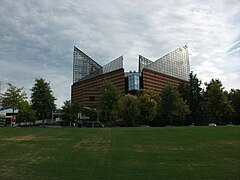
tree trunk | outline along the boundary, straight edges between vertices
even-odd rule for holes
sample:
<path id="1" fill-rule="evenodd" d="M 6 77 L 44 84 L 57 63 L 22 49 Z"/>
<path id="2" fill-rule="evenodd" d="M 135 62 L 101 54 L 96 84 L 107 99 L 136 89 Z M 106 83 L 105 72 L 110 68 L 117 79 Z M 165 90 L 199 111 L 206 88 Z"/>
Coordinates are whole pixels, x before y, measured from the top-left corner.
<path id="1" fill-rule="evenodd" d="M 171 127 L 172 125 L 172 115 L 170 115 Z"/>
<path id="2" fill-rule="evenodd" d="M 41 117 L 43 118 L 42 121 L 42 127 L 46 126 L 44 124 L 44 115 Z"/>
<path id="3" fill-rule="evenodd" d="M 218 115 L 218 123 L 219 127 L 221 122 L 220 121 L 220 117 Z"/>
<path id="4" fill-rule="evenodd" d="M 14 114 L 14 107 L 13 110 L 11 121 L 11 126 L 13 126 L 13 122 Z"/>
<path id="5" fill-rule="evenodd" d="M 112 116 L 110 114 L 110 127 L 112 127 Z"/>

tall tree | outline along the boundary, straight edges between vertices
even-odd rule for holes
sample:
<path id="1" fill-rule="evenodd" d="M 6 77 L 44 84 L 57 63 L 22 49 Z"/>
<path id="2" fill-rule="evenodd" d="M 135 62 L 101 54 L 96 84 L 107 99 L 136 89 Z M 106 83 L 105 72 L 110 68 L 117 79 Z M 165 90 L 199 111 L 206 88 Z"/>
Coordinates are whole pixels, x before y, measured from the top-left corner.
<path id="1" fill-rule="evenodd" d="M 202 103 L 203 99 L 202 92 L 201 84 L 202 84 L 200 80 L 198 79 L 196 74 L 192 74 L 194 73 L 192 71 L 189 76 L 190 77 L 189 80 L 188 97 L 188 102 L 189 108 L 191 112 L 190 115 L 190 119 L 194 120 L 196 122 L 200 117 L 202 113 Z"/>
<path id="2" fill-rule="evenodd" d="M 22 88 L 18 88 L 15 86 L 9 83 L 8 85 L 9 87 L 4 94 L 0 94 L 0 100 L 3 108 L 11 108 L 14 115 L 16 109 L 20 107 L 19 106 L 26 98 L 27 100 L 26 94 L 23 90 L 23 86 Z M 11 123 L 12 125 L 12 122 Z"/>
<path id="3" fill-rule="evenodd" d="M 189 83 L 184 81 L 182 81 L 179 83 L 178 90 L 181 96 L 185 101 L 186 99 L 188 103 L 189 96 L 188 94 L 189 92 Z"/>
<path id="4" fill-rule="evenodd" d="M 140 90 L 137 94 L 138 100 L 139 100 L 140 114 L 140 119 L 141 117 L 140 123 L 143 124 L 149 124 L 153 120 L 157 113 L 157 109 L 156 94 L 155 94 L 151 91 Z"/>
<path id="5" fill-rule="evenodd" d="M 33 110 L 31 106 L 28 102 L 29 101 L 23 101 L 21 104 L 20 102 L 19 109 L 17 116 L 17 121 L 20 122 L 24 122 L 22 121 L 29 122 L 27 121 L 34 122 L 36 119 L 36 114 L 35 110 Z"/>
<path id="6" fill-rule="evenodd" d="M 190 113 L 189 108 L 187 104 L 183 99 L 176 88 L 172 86 L 168 85 L 170 86 L 166 86 L 166 87 L 161 93 L 161 108 L 162 116 L 167 119 L 170 120 L 171 125 L 173 125 L 173 119 L 177 118 L 182 120 L 182 126 L 183 124 L 183 120 L 184 120 L 186 115 Z"/>
<path id="7" fill-rule="evenodd" d="M 50 83 L 45 82 L 45 80 L 41 78 L 35 80 L 35 84 L 33 86 L 31 90 L 32 92 L 31 97 L 31 101 L 33 109 L 36 110 L 36 114 L 38 118 L 38 119 L 42 119 L 44 124 L 44 119 L 49 118 L 51 117 L 52 113 L 55 109 L 56 107 L 55 103 L 54 103 L 56 99 L 53 95 L 53 93 L 50 87 Z"/>
<path id="8" fill-rule="evenodd" d="M 202 118 L 203 114 L 202 110 L 203 98 L 203 94 L 201 86 L 201 81 L 198 79 L 196 74 L 192 74 L 194 73 L 192 71 L 189 75 L 189 82 L 181 82 L 178 87 L 178 90 L 184 100 L 186 100 L 188 105 L 189 105 L 190 113 L 188 117 L 189 122 L 193 123 L 198 123 L 198 119 L 199 120 Z"/>
<path id="9" fill-rule="evenodd" d="M 230 93 L 229 94 L 230 99 L 231 103 L 231 105 L 232 105 L 234 109 L 234 113 L 233 114 L 232 119 L 231 121 L 235 124 L 240 124 L 240 89 L 231 89 Z"/>
<path id="10" fill-rule="evenodd" d="M 123 118 L 128 126 L 133 126 L 134 128 L 138 122 L 138 120 L 140 112 L 139 106 L 139 102 L 136 96 L 129 94 L 125 96 L 123 96 L 122 101 L 122 114 Z"/>
<path id="11" fill-rule="evenodd" d="M 224 88 L 222 85 L 221 81 L 217 79 L 212 79 L 209 84 L 205 83 L 206 86 L 205 101 L 207 108 L 208 115 L 210 119 L 211 120 L 219 124 L 221 124 L 223 119 L 227 117 L 226 116 L 232 113 L 233 112 L 233 108 L 230 103 L 229 99 L 227 97 L 227 93 L 224 92 Z"/>
<path id="12" fill-rule="evenodd" d="M 68 123 L 68 125 L 71 121 L 75 121 L 78 117 L 78 113 L 80 113 L 81 109 L 80 105 L 78 104 L 73 103 L 69 100 L 68 100 L 66 101 L 65 101 L 63 106 L 62 107 L 62 119 Z"/>
<path id="13" fill-rule="evenodd" d="M 104 120 L 108 125 L 112 126 L 112 121 L 114 117 L 118 116 L 120 104 L 121 97 L 120 99 L 120 93 L 117 89 L 111 82 L 107 81 L 105 81 L 102 86 L 101 89 L 101 94 L 99 106 L 99 112 L 100 118 Z"/>

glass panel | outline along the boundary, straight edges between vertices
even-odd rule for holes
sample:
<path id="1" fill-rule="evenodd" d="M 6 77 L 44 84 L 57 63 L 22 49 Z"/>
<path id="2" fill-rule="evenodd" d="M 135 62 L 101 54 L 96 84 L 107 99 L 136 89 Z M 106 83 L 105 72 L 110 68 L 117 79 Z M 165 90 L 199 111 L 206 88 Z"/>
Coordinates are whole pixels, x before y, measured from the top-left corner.
<path id="1" fill-rule="evenodd" d="M 149 69 L 152 70 L 181 79 L 186 80 L 190 79 L 189 78 L 190 69 L 189 60 L 188 48 L 186 44 L 185 46 L 178 48 L 175 50 L 169 53 L 156 61 L 144 66 L 143 68 Z M 143 60 L 139 61 L 139 66 L 141 67 L 143 66 L 142 63 Z"/>
<path id="2" fill-rule="evenodd" d="M 103 74 L 113 71 L 115 71 L 115 70 L 123 68 L 123 56 L 120 56 L 120 57 L 114 60 L 102 67 L 102 70 Z"/>
<path id="3" fill-rule="evenodd" d="M 140 82 L 139 73 L 129 73 L 128 76 L 128 89 L 129 91 L 134 90 L 139 90 L 140 88 L 140 84 L 139 80 Z"/>
<path id="4" fill-rule="evenodd" d="M 142 72 L 142 69 L 146 66 L 147 66 L 153 62 L 153 61 L 150 60 L 140 55 L 139 56 L 139 72 Z"/>
<path id="5" fill-rule="evenodd" d="M 73 62 L 73 83 L 77 82 L 78 81 L 90 74 L 101 68 L 101 66 L 92 59 L 85 54 L 76 47 L 74 47 Z"/>
<path id="6" fill-rule="evenodd" d="M 76 47 L 74 46 L 73 65 L 73 83 L 74 83 L 80 80 L 84 80 L 110 72 L 118 69 L 123 68 L 123 56 L 121 56 L 118 58 L 112 61 L 103 67 L 96 62 L 85 54 L 80 50 Z"/>

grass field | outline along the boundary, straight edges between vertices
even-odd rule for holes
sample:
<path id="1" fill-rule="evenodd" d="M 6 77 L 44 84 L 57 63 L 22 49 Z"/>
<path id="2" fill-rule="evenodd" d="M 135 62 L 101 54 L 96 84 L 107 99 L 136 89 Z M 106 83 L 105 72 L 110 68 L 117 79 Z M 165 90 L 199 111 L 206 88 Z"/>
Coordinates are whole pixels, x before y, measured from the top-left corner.
<path id="1" fill-rule="evenodd" d="M 0 179 L 217 179 L 240 179 L 240 126 L 234 126 L 232 127 L 176 127 L 154 128 L 103 128 L 99 129 L 83 128 L 0 128 Z"/>

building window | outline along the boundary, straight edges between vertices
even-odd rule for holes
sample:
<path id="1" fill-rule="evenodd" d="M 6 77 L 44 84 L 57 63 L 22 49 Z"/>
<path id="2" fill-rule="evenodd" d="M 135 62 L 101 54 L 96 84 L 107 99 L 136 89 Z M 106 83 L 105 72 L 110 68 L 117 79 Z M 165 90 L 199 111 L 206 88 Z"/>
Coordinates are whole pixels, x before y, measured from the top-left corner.
<path id="1" fill-rule="evenodd" d="M 139 75 L 132 73 L 132 74 L 128 76 L 128 90 L 130 91 L 135 90 L 139 90 L 140 88 L 140 82 Z"/>
<path id="2" fill-rule="evenodd" d="M 90 96 L 89 99 L 89 101 L 95 101 L 95 96 Z"/>

